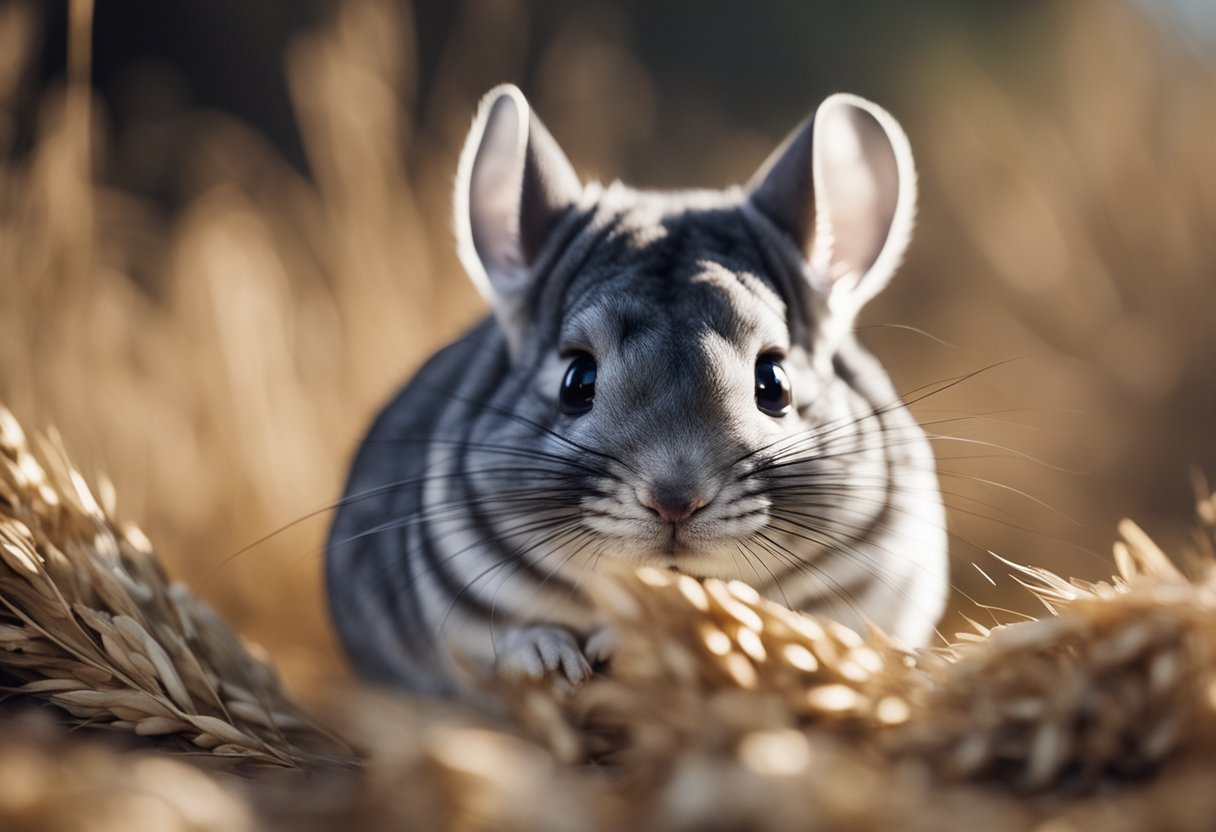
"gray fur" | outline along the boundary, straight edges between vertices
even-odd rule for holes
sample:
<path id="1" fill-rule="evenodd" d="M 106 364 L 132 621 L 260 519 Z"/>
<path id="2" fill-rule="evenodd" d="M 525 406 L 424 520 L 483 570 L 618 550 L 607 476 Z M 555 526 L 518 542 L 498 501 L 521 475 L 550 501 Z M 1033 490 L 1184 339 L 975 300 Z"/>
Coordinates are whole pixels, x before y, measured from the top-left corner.
<path id="1" fill-rule="evenodd" d="M 854 314 L 890 277 L 908 240 L 915 200 L 915 179 L 906 140 L 891 116 L 859 98 L 833 95 L 746 187 L 710 192 L 650 193 L 615 185 L 577 187 L 570 165 L 515 88 L 500 88 L 487 95 L 466 147 L 457 183 L 457 231 L 463 260 L 495 314 L 436 355 L 380 415 L 359 452 L 327 546 L 327 580 L 332 613 L 351 660 L 364 678 L 435 694 L 457 689 L 460 662 L 526 675 L 558 674 L 577 682 L 607 643 L 581 591 L 589 573 L 645 564 L 749 582 L 768 597 L 858 626 L 871 620 L 911 646 L 928 641 L 946 594 L 946 537 L 932 451 L 880 366 L 851 334 Z M 583 416 L 564 416 L 557 405 L 561 378 L 575 349 L 594 355 L 599 369 L 593 408 Z M 779 419 L 758 411 L 754 398 L 757 356 L 778 351 L 793 387 L 794 411 Z M 677 491 L 707 504 L 678 525 L 663 520 L 647 506 L 650 496 Z"/>

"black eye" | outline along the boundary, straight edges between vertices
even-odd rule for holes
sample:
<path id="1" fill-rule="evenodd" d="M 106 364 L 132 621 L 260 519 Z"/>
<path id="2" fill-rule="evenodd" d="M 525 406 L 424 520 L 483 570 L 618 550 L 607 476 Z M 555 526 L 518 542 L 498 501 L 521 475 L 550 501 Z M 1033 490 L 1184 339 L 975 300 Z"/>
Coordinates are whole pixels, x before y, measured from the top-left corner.
<path id="1" fill-rule="evenodd" d="M 755 392 L 757 407 L 766 414 L 777 417 L 785 415 L 790 409 L 792 398 L 791 386 L 783 368 L 776 359 L 769 357 L 761 357 L 756 363 L 756 375 Z"/>
<path id="2" fill-rule="evenodd" d="M 583 415 L 592 408 L 595 393 L 595 387 L 597 372 L 597 366 L 594 358 L 584 353 L 576 356 L 572 361 L 563 378 L 560 393 L 560 403 L 562 412 L 568 415 Z"/>

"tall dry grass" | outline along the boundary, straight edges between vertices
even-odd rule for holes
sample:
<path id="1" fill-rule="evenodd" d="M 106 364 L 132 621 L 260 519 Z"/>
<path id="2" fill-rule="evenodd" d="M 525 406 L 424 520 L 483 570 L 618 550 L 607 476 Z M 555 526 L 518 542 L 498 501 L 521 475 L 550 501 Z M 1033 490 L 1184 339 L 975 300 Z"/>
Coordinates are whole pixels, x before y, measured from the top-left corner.
<path id="1" fill-rule="evenodd" d="M 422 195 L 402 168 L 401 149 L 411 141 L 398 96 L 408 35 L 383 2 L 347 4 L 331 28 L 298 42 L 288 67 L 317 182 L 305 182 L 250 130 L 216 115 L 187 114 L 184 128 L 197 135 L 188 155 L 194 194 L 182 214 L 165 224 L 134 196 L 99 186 L 84 163 L 89 136 L 61 100 L 47 101 L 40 141 L 26 164 L 4 168 L 4 208 L 0 268 L 7 277 L 0 350 L 4 369 L 0 394 L 18 413 L 56 425 L 122 488 L 125 515 L 143 518 L 152 533 L 175 543 L 165 548 L 176 572 L 210 596 L 235 625 L 272 643 L 289 673 L 325 675 L 333 666 L 317 577 L 323 519 L 296 534 L 287 532 L 220 568 L 220 557 L 338 495 L 347 458 L 371 410 L 436 342 L 457 331 L 472 313 L 448 312 L 447 298 L 469 301 L 462 284 L 441 282 L 447 221 L 424 208 L 442 200 Z M 29 20 L 14 6 L 3 21 L 5 38 L 29 46 Z M 2 88 L 13 94 L 23 66 L 14 60 Z M 91 135 L 105 138 L 99 122 Z"/>
<path id="2" fill-rule="evenodd" d="M 338 496 L 347 458 L 377 404 L 436 347 L 478 316 L 481 306 L 456 265 L 449 228 L 449 178 L 476 96 L 505 77 L 525 80 L 540 112 L 579 165 L 610 177 L 645 155 L 710 185 L 747 172 L 776 140 L 719 112 L 676 126 L 698 136 L 697 147 L 663 146 L 656 135 L 659 110 L 673 105 L 617 26 L 571 15 L 550 38 L 527 30 L 512 4 L 462 3 L 424 98 L 408 8 L 383 0 L 345 0 L 328 24 L 296 41 L 286 69 L 312 175 L 305 179 L 250 128 L 218 113 L 176 111 L 143 130 L 144 147 L 111 146 L 106 114 L 74 86 L 42 102 L 37 145 L 27 157 L 13 154 L 11 115 L 39 46 L 29 6 L 11 2 L 0 14 L 0 281 L 0 397 L 29 425 L 56 424 L 89 473 L 105 471 L 122 495 L 119 513 L 144 525 L 175 574 L 198 589 L 237 628 L 266 645 L 290 679 L 305 686 L 337 671 L 318 582 L 324 515 L 293 527 L 231 559 L 240 548 Z M 940 439 L 961 591 L 987 604 L 1018 603 L 988 550 L 1031 563 L 1044 551 L 1064 574 L 1106 575 L 1105 531 L 1127 512 L 1166 536 L 1186 511 L 1185 466 L 1216 463 L 1216 442 L 1207 426 L 1216 404 L 1206 365 L 1216 351 L 1211 265 L 1216 259 L 1216 172 L 1204 139 L 1216 129 L 1211 66 L 1181 50 L 1137 11 L 1097 0 L 1036 4 L 1018 33 L 944 31 L 911 66 L 891 67 L 890 107 L 907 123 L 920 163 L 925 203 L 909 263 L 892 288 L 867 314 L 865 335 L 905 389 L 1021 356 L 915 408 Z M 183 207 L 170 216 L 138 194 L 106 184 L 109 159 L 134 153 L 169 159 Z M 1093 473 L 1086 479 L 1026 460 L 1023 453 Z M 809 107 L 795 81 L 780 99 Z M 954 347 L 942 343 L 885 323 L 921 327 Z M 1001 585 L 991 587 L 973 560 Z"/>

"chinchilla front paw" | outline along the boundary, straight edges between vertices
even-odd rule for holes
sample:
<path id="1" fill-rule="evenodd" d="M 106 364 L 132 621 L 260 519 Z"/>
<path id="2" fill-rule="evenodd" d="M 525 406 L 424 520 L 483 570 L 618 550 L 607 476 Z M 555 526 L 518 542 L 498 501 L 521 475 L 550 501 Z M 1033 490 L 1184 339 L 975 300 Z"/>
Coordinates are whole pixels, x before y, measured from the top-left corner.
<path id="1" fill-rule="evenodd" d="M 510 629 L 498 642 L 495 669 L 499 677 L 527 680 L 540 680 L 551 678 L 577 685 L 587 680 L 592 672 L 592 667 L 573 633 L 561 627 L 548 625 L 533 625 Z"/>

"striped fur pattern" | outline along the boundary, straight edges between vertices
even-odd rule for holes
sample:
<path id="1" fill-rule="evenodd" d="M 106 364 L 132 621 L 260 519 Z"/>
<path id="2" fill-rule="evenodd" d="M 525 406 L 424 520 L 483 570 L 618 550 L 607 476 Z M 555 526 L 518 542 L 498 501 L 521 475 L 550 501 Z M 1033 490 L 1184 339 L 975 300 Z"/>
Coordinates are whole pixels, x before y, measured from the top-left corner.
<path id="1" fill-rule="evenodd" d="M 946 537 L 932 451 L 879 364 L 852 335 L 853 316 L 895 270 L 911 229 L 916 184 L 904 135 L 886 112 L 851 96 L 832 96 L 780 147 L 747 187 L 705 192 L 655 193 L 582 184 L 517 89 L 504 86 L 486 96 L 466 148 L 457 183 L 457 228 L 463 261 L 491 303 L 493 315 L 434 357 L 378 417 L 358 454 L 327 545 L 327 582 L 333 618 L 355 668 L 366 679 L 439 695 L 457 690 L 463 663 L 515 674 L 581 680 L 612 648 L 582 595 L 592 573 L 648 564 L 700 576 L 741 579 L 777 601 L 856 625 L 871 620 L 911 646 L 927 642 L 946 596 Z M 782 417 L 757 408 L 756 373 L 759 356 L 777 356 L 788 377 L 794 404 Z M 558 395 L 574 355 L 590 355 L 597 366 L 593 406 L 584 414 L 564 413 Z M 690 515 L 674 519 L 656 511 L 649 497 L 665 489 L 697 497 Z"/>

